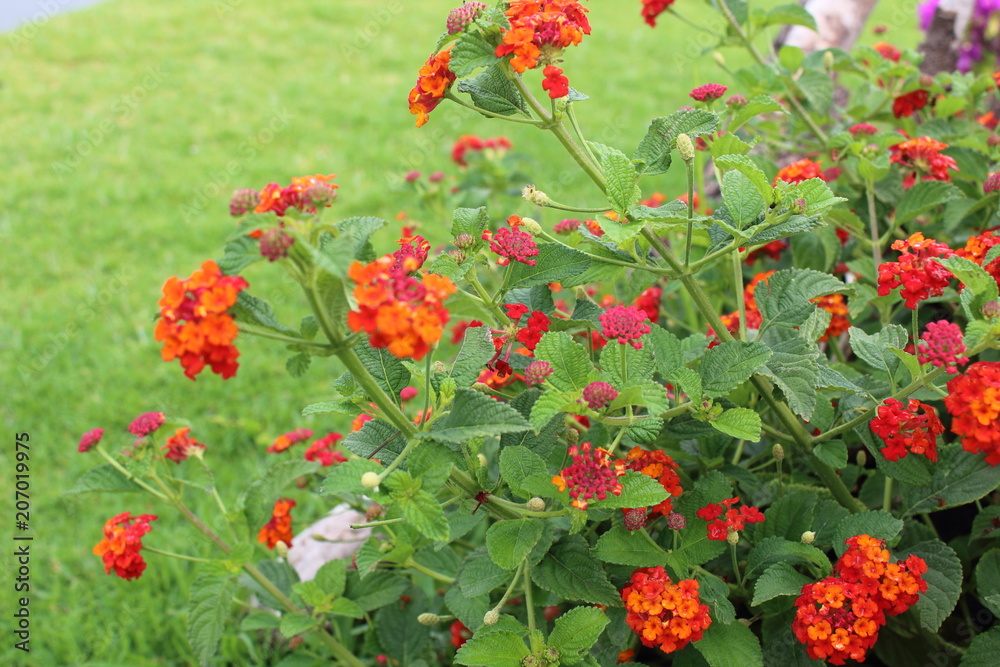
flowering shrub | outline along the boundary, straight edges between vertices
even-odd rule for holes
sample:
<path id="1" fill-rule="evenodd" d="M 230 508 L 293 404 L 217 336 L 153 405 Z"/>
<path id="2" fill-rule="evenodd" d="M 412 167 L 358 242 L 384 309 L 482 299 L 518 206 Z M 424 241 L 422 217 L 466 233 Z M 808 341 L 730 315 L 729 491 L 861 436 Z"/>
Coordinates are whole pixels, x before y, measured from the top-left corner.
<path id="1" fill-rule="evenodd" d="M 339 664 L 511 666 L 649 664 L 763 665 L 877 659 L 892 665 L 961 653 L 976 611 L 1000 610 L 997 486 L 1000 482 L 1000 241 L 996 229 L 998 140 L 978 117 L 998 96 L 992 76 L 918 73 L 917 54 L 893 47 L 809 53 L 785 46 L 773 62 L 760 55 L 754 39 L 771 25 L 814 23 L 797 4 L 749 11 L 744 3 L 717 3 L 728 28 L 722 44 L 741 43 L 751 58 L 730 87 L 708 82 L 689 92 L 693 105 L 652 120 L 641 143 L 627 151 L 586 140 L 573 112 L 588 97 L 573 88 L 573 48 L 595 31 L 581 2 L 511 0 L 495 7 L 469 2 L 451 12 L 407 102 L 420 128 L 445 101 L 552 134 L 603 197 L 597 207 L 561 202 L 558 179 L 539 173 L 519 203 L 508 198 L 510 140 L 462 135 L 452 146 L 452 159 L 464 178 L 491 171 L 485 205 L 443 210 L 443 191 L 423 191 L 423 204 L 438 225 L 450 219 L 451 245 L 435 249 L 407 223 L 394 251 L 379 256 L 373 239 L 389 222 L 372 216 L 335 220 L 337 188 L 322 174 L 235 191 L 230 206 L 236 229 L 221 258 L 164 285 L 155 332 L 166 361 L 177 359 L 193 381 L 206 366 L 226 380 L 238 372 L 239 338 L 253 334 L 283 345 L 293 377 L 330 363 L 338 374 L 327 395 L 301 412 L 344 424 L 344 433 L 300 427 L 273 439 L 271 465 L 243 489 L 215 489 L 212 447 L 195 439 L 198 426 L 159 412 L 139 416 L 120 452 L 104 426 L 82 434 L 77 451 L 104 461 L 80 481 L 80 491 L 145 492 L 188 521 L 219 550 L 191 584 L 190 637 L 199 661 L 211 663 L 235 589 L 244 585 L 268 611 L 247 613 L 241 634 Z M 301 580 L 293 556 L 312 536 L 294 531 L 315 508 L 344 504 L 363 516 L 351 528 L 371 530 L 351 557 L 330 560 Z M 151 514 L 111 518 L 94 552 L 122 579 L 138 579 L 148 565 L 140 552 L 187 558 L 180 548 L 160 549 Z M 301 287 L 303 318 L 293 327 L 252 291 L 254 264 L 284 272 Z M 652 194 L 650 178 L 683 169 L 687 192 Z M 986 664 L 999 639 L 993 630 L 967 647 L 967 664 Z M 675 12 L 672 2 L 641 2 L 635 12 L 651 26 Z M 207 492 L 219 508 L 211 521 L 194 515 L 185 498 Z M 404 181 L 419 192 L 447 177 L 409 173 Z M 834 107 L 833 75 L 850 86 L 848 103 Z"/>

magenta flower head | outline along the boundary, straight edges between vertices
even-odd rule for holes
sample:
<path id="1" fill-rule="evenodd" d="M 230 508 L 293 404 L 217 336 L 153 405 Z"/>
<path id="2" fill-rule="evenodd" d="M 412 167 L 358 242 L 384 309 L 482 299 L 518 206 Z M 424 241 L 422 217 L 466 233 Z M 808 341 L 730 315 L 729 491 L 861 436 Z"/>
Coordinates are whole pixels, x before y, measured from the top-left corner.
<path id="1" fill-rule="evenodd" d="M 531 234 L 512 227 L 502 227 L 493 235 L 490 245 L 490 249 L 501 257 L 497 264 L 506 266 L 511 259 L 533 267 L 537 261 L 529 258 L 539 255 L 538 248 Z"/>
<path id="2" fill-rule="evenodd" d="M 579 229 L 581 222 L 577 219 L 563 219 L 554 226 L 553 230 L 556 234 L 563 235 L 569 234 Z"/>
<path id="3" fill-rule="evenodd" d="M 629 344 L 638 349 L 642 349 L 642 344 L 639 339 L 651 330 L 646 313 L 635 306 L 623 306 L 619 305 L 609 309 L 599 317 L 602 328 L 602 336 L 608 340 L 617 339 L 620 344 Z"/>
<path id="4" fill-rule="evenodd" d="M 233 192 L 230 203 L 230 215 L 233 217 L 239 217 L 254 209 L 259 204 L 260 200 L 259 194 L 255 189 L 237 189 Z"/>
<path id="5" fill-rule="evenodd" d="M 89 431 L 82 436 L 78 448 L 78 452 L 83 453 L 88 452 L 99 443 L 103 436 L 104 430 L 100 428 L 96 428 Z"/>
<path id="6" fill-rule="evenodd" d="M 128 432 L 138 437 L 144 437 L 155 431 L 164 423 L 165 417 L 164 413 L 156 412 L 149 412 L 141 415 L 134 419 L 127 429 Z"/>
<path id="7" fill-rule="evenodd" d="M 936 367 L 943 368 L 950 374 L 955 374 L 959 371 L 958 366 L 968 363 L 968 358 L 964 354 L 966 349 L 961 328 L 954 323 L 942 320 L 928 324 L 918 346 L 918 359 L 921 364 L 930 363 Z"/>
<path id="8" fill-rule="evenodd" d="M 715 100 L 721 98 L 727 89 L 725 85 L 711 83 L 697 87 L 688 94 L 697 101 L 703 102 L 707 101 L 710 102 Z"/>
<path id="9" fill-rule="evenodd" d="M 983 189 L 985 194 L 987 194 L 1000 189 L 1000 173 L 990 173 L 984 183 Z"/>
<path id="10" fill-rule="evenodd" d="M 457 33 L 463 30 L 476 19 L 481 12 L 487 9 L 487 5 L 481 2 L 465 2 L 463 5 L 452 10 L 447 17 L 446 24 L 447 33 L 450 35 Z"/>
<path id="11" fill-rule="evenodd" d="M 295 239 L 279 227 L 273 227 L 264 231 L 260 239 L 260 254 L 271 262 L 287 257 L 289 248 L 294 244 Z"/>
<path id="12" fill-rule="evenodd" d="M 524 380 L 528 385 L 534 385 L 543 383 L 553 372 L 553 368 L 549 362 L 540 360 L 536 360 L 529 364 L 526 368 L 523 374 Z"/>
<path id="13" fill-rule="evenodd" d="M 848 131 L 855 139 L 859 136 L 868 136 L 876 134 L 879 130 L 876 126 L 866 123 L 858 123 L 849 128 Z"/>
<path id="14" fill-rule="evenodd" d="M 582 399 L 591 410 L 600 410 L 608 406 L 617 398 L 618 393 L 613 386 L 605 382 L 597 381 L 589 383 L 583 390 L 582 395 Z"/>

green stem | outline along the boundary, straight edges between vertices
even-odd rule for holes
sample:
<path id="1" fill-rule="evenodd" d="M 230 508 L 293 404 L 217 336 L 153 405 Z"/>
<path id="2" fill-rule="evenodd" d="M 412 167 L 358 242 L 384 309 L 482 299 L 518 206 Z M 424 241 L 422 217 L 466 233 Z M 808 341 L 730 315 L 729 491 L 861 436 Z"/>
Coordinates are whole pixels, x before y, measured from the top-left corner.
<path id="1" fill-rule="evenodd" d="M 878 232 L 878 224 L 876 212 L 874 189 L 874 185 L 870 178 L 866 183 L 866 189 L 868 208 L 870 223 L 870 229 L 872 245 L 872 254 L 876 270 L 882 264 L 881 245 L 880 238 Z"/>
<path id="2" fill-rule="evenodd" d="M 465 276 L 466 281 L 473 287 L 483 304 L 497 319 L 504 328 L 508 326 L 512 323 L 505 313 L 499 307 L 481 284 L 474 265 Z"/>
<path id="3" fill-rule="evenodd" d="M 455 584 L 455 579 L 442 574 L 430 569 L 411 559 L 406 563 L 405 567 L 415 570 L 432 578 L 438 581 L 449 584 Z"/>
<path id="4" fill-rule="evenodd" d="M 919 323 L 918 308 L 911 309 L 911 317 L 912 337 L 914 349 L 916 349 L 920 340 L 920 330 Z M 919 364 L 919 356 L 918 359 L 918 377 L 922 380 L 924 376 L 923 364 Z"/>
<path id="5" fill-rule="evenodd" d="M 734 465 L 738 465 L 742 457 L 745 445 L 745 441 L 746 440 L 742 439 L 738 442 L 736 450 L 730 462 Z"/>
<path id="6" fill-rule="evenodd" d="M 883 510 L 887 512 L 891 512 L 892 490 L 893 482 L 893 478 L 889 477 L 886 477 L 883 496 Z"/>
<path id="7" fill-rule="evenodd" d="M 98 444 L 95 449 L 117 470 L 130 481 L 136 484 L 152 495 L 165 502 L 170 502 L 170 498 L 159 491 L 152 488 L 142 480 L 136 477 L 113 458 Z"/>
<path id="8" fill-rule="evenodd" d="M 404 522 L 404 518 L 392 518 L 394 519 L 378 520 L 355 524 L 350 524 L 350 528 L 355 529 L 372 528 Z"/>
<path id="9" fill-rule="evenodd" d="M 161 550 L 145 545 L 143 545 L 144 550 L 154 553 L 162 555 L 187 561 L 206 563 L 212 562 L 210 559 L 198 558 Z"/>
<path id="10" fill-rule="evenodd" d="M 694 169 L 693 160 L 685 160 L 688 198 L 687 214 L 688 220 L 686 233 L 685 246 L 684 266 L 686 270 L 690 268 L 690 259 L 693 242 L 694 190 Z"/>
<path id="11" fill-rule="evenodd" d="M 739 568 L 738 560 L 736 552 L 736 544 L 730 544 L 731 557 L 734 570 L 734 574 L 737 580 L 737 584 L 741 589 L 743 586 L 743 578 Z"/>
<path id="12" fill-rule="evenodd" d="M 533 598 L 532 581 L 530 575 L 530 565 L 526 560 L 524 563 L 525 589 L 525 600 L 527 608 L 527 612 L 528 626 L 530 631 L 534 631 L 536 628 L 534 603 Z"/>
<path id="13" fill-rule="evenodd" d="M 516 118 L 495 113 L 483 109 L 472 105 L 466 102 L 449 91 L 444 97 L 464 107 L 486 116 L 510 122 L 522 124 L 527 124 L 542 128 L 546 122 L 529 118 Z"/>
<path id="14" fill-rule="evenodd" d="M 743 276 L 739 250 L 735 249 L 732 254 L 732 265 L 734 285 L 738 309 L 739 325 L 739 334 L 740 340 L 747 341 L 746 306 L 744 294 Z"/>
<path id="15" fill-rule="evenodd" d="M 333 351 L 331 346 L 313 341 L 256 328 L 245 323 L 238 323 L 239 331 L 248 334 L 291 344 Z"/>
<path id="16" fill-rule="evenodd" d="M 612 210 L 607 207 L 591 207 L 587 208 L 581 207 L 576 207 L 558 202 L 549 198 L 546 207 L 566 211 L 584 213 L 602 213 Z"/>
<path id="17" fill-rule="evenodd" d="M 810 462 L 817 475 L 831 492 L 838 503 L 853 513 L 859 513 L 867 510 L 867 507 L 859 500 L 853 497 L 841 479 L 831 467 L 821 462 L 813 454 L 810 458 Z"/>
<path id="18" fill-rule="evenodd" d="M 428 411 L 430 404 L 430 398 L 432 386 L 431 384 L 432 364 L 433 353 L 434 349 L 432 349 L 431 353 L 426 356 L 425 371 L 425 397 L 422 422 L 423 421 L 425 427 L 429 427 L 430 423 Z"/>

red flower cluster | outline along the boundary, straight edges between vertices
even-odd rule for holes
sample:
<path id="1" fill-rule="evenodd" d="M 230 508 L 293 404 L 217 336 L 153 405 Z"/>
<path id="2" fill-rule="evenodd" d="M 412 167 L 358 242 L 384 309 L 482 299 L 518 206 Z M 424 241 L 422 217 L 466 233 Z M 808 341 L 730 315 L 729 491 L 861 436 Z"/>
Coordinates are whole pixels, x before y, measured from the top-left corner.
<path id="1" fill-rule="evenodd" d="M 877 410 L 877 416 L 870 421 L 870 430 L 885 442 L 882 452 L 887 460 L 896 461 L 911 453 L 924 455 L 931 461 L 937 462 L 936 437 L 944 432 L 944 427 L 932 407 L 910 398 L 906 407 L 897 399 L 889 398 Z"/>
<path id="2" fill-rule="evenodd" d="M 193 380 L 207 365 L 226 380 L 236 374 L 239 352 L 232 343 L 239 330 L 233 319 L 226 311 L 236 303 L 240 291 L 248 287 L 247 281 L 240 276 L 224 276 L 216 263 L 209 259 L 187 279 L 183 280 L 171 276 L 163 286 L 163 296 L 160 300 L 160 317 L 155 330 L 155 339 L 164 343 L 162 358 L 167 362 L 178 359 L 185 370 L 185 375 Z"/>
<path id="3" fill-rule="evenodd" d="M 872 48 L 878 52 L 883 57 L 893 62 L 899 62 L 902 54 L 898 48 L 886 42 L 881 41 L 874 44 Z"/>
<path id="4" fill-rule="evenodd" d="M 267 448 L 267 453 L 282 453 L 294 445 L 304 441 L 311 437 L 314 433 L 311 429 L 301 428 L 297 428 L 290 432 L 281 435 L 276 438 L 272 445 Z"/>
<path id="5" fill-rule="evenodd" d="M 885 297 L 895 288 L 901 286 L 900 295 L 905 301 L 905 306 L 912 310 L 917 308 L 918 302 L 934 296 L 940 296 L 952 277 L 951 273 L 938 263 L 930 260 L 939 257 L 949 257 L 954 254 L 946 244 L 937 242 L 932 239 L 925 239 L 921 232 L 916 232 L 904 241 L 897 239 L 890 248 L 902 252 L 897 262 L 885 262 L 878 267 L 878 294 Z"/>
<path id="6" fill-rule="evenodd" d="M 533 352 L 543 335 L 549 331 L 551 322 L 548 316 L 541 311 L 533 310 L 528 318 L 524 327 L 520 329 L 516 335 L 516 340 L 524 345 L 529 351 Z M 514 325 L 518 325 L 522 316 L 528 312 L 528 307 L 523 304 L 506 304 L 506 313 Z M 499 340 L 501 348 L 504 340 L 501 336 Z"/>
<path id="7" fill-rule="evenodd" d="M 678 474 L 679 466 L 667 453 L 661 450 L 651 451 L 644 450 L 639 447 L 633 447 L 629 452 L 625 460 L 626 469 L 637 471 L 658 481 L 670 495 L 664 501 L 650 508 L 651 513 L 666 516 L 673 512 L 673 500 L 683 492 Z"/>
<path id="8" fill-rule="evenodd" d="M 502 136 L 483 139 L 475 135 L 462 135 L 453 143 L 451 156 L 453 161 L 458 165 L 462 167 L 469 166 L 465 159 L 466 153 L 469 151 L 479 152 L 488 150 L 499 155 L 512 148 L 512 144 L 507 138 Z"/>
<path id="9" fill-rule="evenodd" d="M 976 362 L 970 366 L 964 374 L 959 375 L 948 382 L 948 396 L 944 398 L 945 407 L 952 416 L 951 431 L 962 438 L 962 448 L 969 452 L 986 454 L 986 462 L 993 466 L 1000 464 L 1000 415 L 1000 362 Z"/>
<path id="10" fill-rule="evenodd" d="M 146 564 L 140 553 L 142 546 L 141 537 L 151 530 L 149 522 L 158 518 L 147 513 L 133 518 L 128 511 L 108 520 L 104 527 L 104 538 L 93 548 L 93 554 L 101 557 L 108 575 L 113 568 L 118 576 L 128 580 L 137 579 L 146 568 Z"/>
<path id="11" fill-rule="evenodd" d="M 554 65 L 549 65 L 544 68 L 543 73 L 544 78 L 542 84 L 542 89 L 548 91 L 550 99 L 557 99 L 569 95 L 570 89 L 568 79 L 563 73 L 562 69 Z"/>
<path id="12" fill-rule="evenodd" d="M 405 250 L 407 243 L 392 255 L 387 255 L 367 264 L 354 262 L 347 273 L 357 284 L 353 292 L 358 308 L 348 313 L 348 325 L 353 332 L 364 331 L 369 335 L 369 343 L 376 348 L 388 348 L 392 355 L 420 360 L 441 337 L 450 315 L 442 302 L 457 289 L 448 277 L 425 272 L 419 280 L 410 274 L 418 269 L 426 257 L 426 250 L 422 238 L 416 237 L 418 244 L 417 249 Z"/>
<path id="13" fill-rule="evenodd" d="M 584 35 L 590 35 L 591 28 L 586 16 L 587 10 L 574 0 L 512 0 L 506 14 L 510 22 L 510 29 L 503 32 L 503 42 L 495 49 L 495 55 L 500 58 L 513 54 L 510 64 L 519 73 L 537 67 L 539 59 L 550 65 L 557 61 L 563 49 L 580 43 Z"/>
<path id="14" fill-rule="evenodd" d="M 710 83 L 694 88 L 689 94 L 690 97 L 697 101 L 703 102 L 706 101 L 710 102 L 715 100 L 721 98 L 727 89 L 725 85 Z"/>
<path id="15" fill-rule="evenodd" d="M 599 318 L 602 328 L 601 335 L 607 340 L 616 339 L 621 344 L 630 344 L 636 349 L 641 349 L 643 345 L 640 341 L 641 337 L 652 330 L 647 318 L 647 313 L 635 306 L 625 306 L 619 305 L 606 310 Z"/>
<path id="16" fill-rule="evenodd" d="M 520 216 L 512 215 L 506 220 L 509 226 L 498 229 L 496 233 L 484 232 L 483 239 L 490 241 L 490 250 L 501 256 L 497 263 L 502 266 L 506 266 L 512 259 L 530 266 L 536 265 L 536 260 L 530 258 L 539 255 L 537 246 L 531 234 L 516 228 L 522 225 Z"/>
<path id="17" fill-rule="evenodd" d="M 292 547 L 292 524 L 291 509 L 296 506 L 296 501 L 289 499 L 278 499 L 275 503 L 271 520 L 259 531 L 258 541 L 265 544 L 268 549 L 274 549 L 278 542 L 282 540 L 287 546 Z"/>
<path id="18" fill-rule="evenodd" d="M 826 180 L 820 163 L 806 158 L 797 161 L 783 167 L 776 176 L 773 185 L 776 185 L 780 181 L 791 183 L 799 183 L 814 178 L 818 178 Z"/>
<path id="19" fill-rule="evenodd" d="M 662 12 L 666 11 L 675 0 L 641 0 L 643 5 L 641 14 L 647 24 L 652 27 L 656 27 L 656 19 Z"/>
<path id="20" fill-rule="evenodd" d="M 451 644 L 457 649 L 461 648 L 467 640 L 472 637 L 472 632 L 459 620 L 455 620 L 450 626 Z"/>
<path id="21" fill-rule="evenodd" d="M 553 232 L 559 235 L 567 235 L 578 230 L 581 225 L 581 221 L 577 219 L 564 219 L 554 225 Z"/>
<path id="22" fill-rule="evenodd" d="M 144 437 L 156 431 L 164 423 L 165 419 L 164 413 L 158 412 L 150 412 L 141 414 L 133 420 L 127 428 L 128 432 L 138 437 Z"/>
<path id="23" fill-rule="evenodd" d="M 633 304 L 637 308 L 645 313 L 647 319 L 651 322 L 656 323 L 659 319 L 659 312 L 662 293 L 663 289 L 657 286 L 652 286 L 643 291 Z"/>
<path id="24" fill-rule="evenodd" d="M 919 364 L 929 363 L 940 368 L 944 368 L 948 374 L 958 374 L 958 366 L 966 364 L 969 360 L 964 354 L 966 349 L 961 328 L 952 322 L 942 321 L 929 323 L 917 347 Z"/>
<path id="25" fill-rule="evenodd" d="M 658 648 L 665 653 L 671 653 L 702 637 L 703 633 L 712 623 L 707 605 L 701 603 L 699 595 L 699 582 L 690 578 L 673 583 L 662 566 L 641 568 L 634 571 L 627 586 L 620 592 L 627 612 L 626 623 L 639 637 L 644 646 Z"/>
<path id="26" fill-rule="evenodd" d="M 269 183 L 259 194 L 259 202 L 253 210 L 257 213 L 265 213 L 272 210 L 279 217 L 284 216 L 288 208 L 293 207 L 301 211 L 309 213 L 315 213 L 317 204 L 329 206 L 336 197 L 335 189 L 340 186 L 328 182 L 337 176 L 333 174 L 327 175 L 318 174 L 313 176 L 295 177 L 291 179 L 291 185 L 284 187 L 276 183 Z"/>
<path id="27" fill-rule="evenodd" d="M 723 501 L 721 505 L 712 503 L 698 510 L 695 515 L 708 522 L 708 539 L 720 541 L 726 540 L 729 532 L 743 530 L 746 524 L 763 522 L 765 518 L 758 508 L 753 506 L 743 505 L 738 510 L 732 507 L 740 500 L 737 496 Z"/>
<path id="28" fill-rule="evenodd" d="M 812 299 L 811 301 L 817 304 L 819 308 L 831 313 L 832 317 L 824 334 L 819 339 L 819 341 L 826 341 L 832 338 L 836 338 L 850 329 L 850 322 L 848 318 L 849 310 L 843 294 L 831 294 Z"/>
<path id="29" fill-rule="evenodd" d="M 347 458 L 340 452 L 335 450 L 336 444 L 343 436 L 339 433 L 331 433 L 313 442 L 307 449 L 304 454 L 304 458 L 309 461 L 319 461 L 323 467 L 325 467 L 346 462 Z"/>
<path id="30" fill-rule="evenodd" d="M 948 170 L 958 171 L 956 160 L 939 152 L 946 149 L 948 145 L 925 136 L 905 141 L 889 147 L 891 154 L 890 163 L 897 163 L 909 170 L 903 181 L 903 188 L 908 189 L 914 185 L 918 174 L 924 180 L 934 180 L 950 182 L 951 176 Z"/>
<path id="31" fill-rule="evenodd" d="M 101 428 L 96 428 L 87 432 L 82 436 L 78 446 L 78 453 L 84 453 L 88 452 L 99 443 L 103 436 L 104 430 Z"/>
<path id="32" fill-rule="evenodd" d="M 927 589 L 927 583 L 922 576 L 927 570 L 926 562 L 915 554 L 898 563 L 891 563 L 883 541 L 867 535 L 857 535 L 846 540 L 848 548 L 835 565 L 836 577 L 828 577 L 816 583 L 806 584 L 796 602 L 797 612 L 792 626 L 793 632 L 813 659 L 826 660 L 835 665 L 843 665 L 847 659 L 864 661 L 866 654 L 876 643 L 880 628 L 886 624 L 886 616 L 898 615 L 909 609 Z"/>
<path id="33" fill-rule="evenodd" d="M 849 128 L 848 131 L 854 138 L 858 138 L 860 136 L 868 136 L 876 134 L 879 130 L 876 126 L 866 123 L 858 123 Z"/>
<path id="34" fill-rule="evenodd" d="M 167 439 L 165 445 L 161 448 L 166 450 L 164 457 L 178 464 L 193 455 L 200 455 L 200 452 L 205 450 L 206 446 L 193 438 L 189 437 L 190 427 L 180 428 L 171 436 Z"/>
<path id="35" fill-rule="evenodd" d="M 440 103 L 456 78 L 455 74 L 449 69 L 450 57 L 450 48 L 431 56 L 419 70 L 416 84 L 409 94 L 408 99 L 410 113 L 417 116 L 416 126 L 421 127 L 428 121 L 429 115 Z"/>
<path id="36" fill-rule="evenodd" d="M 926 90 L 919 89 L 895 98 L 893 104 L 893 113 L 896 118 L 908 117 L 917 111 L 927 106 L 929 94 Z"/>
<path id="37" fill-rule="evenodd" d="M 612 463 L 609 459 L 610 452 L 602 448 L 592 449 L 591 443 L 585 442 L 580 447 L 574 446 L 569 448 L 569 455 L 572 459 L 572 464 L 561 470 L 559 475 L 554 476 L 551 481 L 562 492 L 568 489 L 572 500 L 571 505 L 581 510 L 586 510 L 590 499 L 604 500 L 609 495 L 620 495 L 624 486 L 617 480 L 625 474 L 624 463 L 618 462 Z"/>
<path id="38" fill-rule="evenodd" d="M 605 382 L 599 381 L 595 381 L 590 383 L 583 388 L 581 401 L 587 405 L 592 410 L 600 410 L 605 408 L 613 402 L 618 397 L 618 391 L 611 385 Z"/>

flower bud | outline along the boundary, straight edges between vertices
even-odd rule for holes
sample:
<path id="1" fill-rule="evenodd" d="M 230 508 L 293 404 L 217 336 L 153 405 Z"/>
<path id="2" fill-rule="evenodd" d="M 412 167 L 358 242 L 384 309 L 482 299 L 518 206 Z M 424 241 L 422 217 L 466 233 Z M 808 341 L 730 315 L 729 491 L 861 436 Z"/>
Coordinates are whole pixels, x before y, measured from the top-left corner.
<path id="1" fill-rule="evenodd" d="M 715 62 L 719 67 L 724 68 L 726 67 L 726 61 L 723 55 L 718 51 L 713 51 L 713 58 Z"/>
<path id="2" fill-rule="evenodd" d="M 832 51 L 828 50 L 823 54 L 823 64 L 824 68 L 828 71 L 832 70 L 835 63 L 835 57 Z"/>
<path id="3" fill-rule="evenodd" d="M 522 190 L 522 197 L 526 200 L 535 205 L 541 207 L 546 207 L 549 203 L 549 199 L 546 193 L 543 192 L 536 189 L 534 185 L 526 185 Z"/>
<path id="4" fill-rule="evenodd" d="M 479 463 L 480 466 L 484 466 L 484 467 L 488 465 L 488 460 L 485 455 L 481 454 L 483 453 L 478 453 L 477 455 L 477 459 Z"/>
<path id="5" fill-rule="evenodd" d="M 430 613 L 423 613 L 418 616 L 417 620 L 421 624 L 427 626 L 432 626 L 437 624 L 441 621 L 440 617 L 436 614 Z"/>
<path id="6" fill-rule="evenodd" d="M 566 439 L 567 445 L 571 447 L 576 446 L 579 442 L 579 432 L 574 428 L 568 428 L 566 434 Z"/>
<path id="7" fill-rule="evenodd" d="M 454 242 L 456 247 L 463 251 L 471 248 L 475 245 L 475 240 L 470 234 L 463 232 L 456 237 Z"/>
<path id="8" fill-rule="evenodd" d="M 750 627 L 752 623 L 750 619 L 742 619 L 742 618 L 737 620 L 746 627 Z"/>
<path id="9" fill-rule="evenodd" d="M 801 543 L 807 545 L 812 545 L 815 540 L 816 533 L 813 531 L 806 531 L 802 533 L 800 540 Z"/>
<path id="10" fill-rule="evenodd" d="M 782 461 L 785 457 L 785 453 L 783 448 L 780 443 L 775 443 L 772 448 L 772 455 L 775 461 Z"/>
<path id="11" fill-rule="evenodd" d="M 995 147 L 1000 146 L 1000 135 L 992 134 L 987 138 L 987 144 L 991 147 Z"/>
<path id="12" fill-rule="evenodd" d="M 416 170 L 412 170 L 407 172 L 405 176 L 405 181 L 409 183 L 418 180 L 422 175 L 420 171 Z"/>
<path id="13" fill-rule="evenodd" d="M 990 173 L 984 183 L 983 189 L 985 194 L 987 194 L 1000 189 L 1000 173 Z"/>
<path id="14" fill-rule="evenodd" d="M 278 540 L 275 545 L 275 552 L 279 558 L 286 558 L 289 550 L 289 547 L 287 543 L 281 540 Z"/>
<path id="15" fill-rule="evenodd" d="M 806 200 L 802 198 L 798 198 L 793 202 L 792 209 L 796 214 L 805 214 L 808 210 L 808 204 Z"/>
<path id="16" fill-rule="evenodd" d="M 329 206 L 337 197 L 337 191 L 335 187 L 325 183 L 313 183 L 303 194 L 304 201 L 316 207 Z"/>
<path id="17" fill-rule="evenodd" d="M 380 484 L 381 480 L 379 474 L 370 471 L 364 473 L 361 477 L 361 483 L 364 488 L 374 489 Z"/>
<path id="18" fill-rule="evenodd" d="M 985 317 L 992 318 L 1000 317 L 1000 301 L 994 300 L 982 305 L 981 312 Z"/>
<path id="19" fill-rule="evenodd" d="M 919 81 L 921 88 L 929 88 L 934 85 L 934 79 L 931 75 L 925 74 L 920 77 Z"/>
<path id="20" fill-rule="evenodd" d="M 531 218 L 522 218 L 521 225 L 524 231 L 525 231 L 533 236 L 536 236 L 542 233 L 542 229 L 538 222 Z"/>
<path id="21" fill-rule="evenodd" d="M 440 171 L 436 171 L 431 173 L 428 179 L 430 183 L 435 183 L 439 182 L 445 178 L 444 172 Z"/>
<path id="22" fill-rule="evenodd" d="M 230 203 L 230 215 L 233 217 L 239 217 L 252 210 L 259 204 L 260 200 L 259 194 L 256 190 L 250 189 L 238 189 L 233 192 Z"/>
<path id="23" fill-rule="evenodd" d="M 730 530 L 727 534 L 726 540 L 729 545 L 734 546 L 739 543 L 740 539 L 738 531 Z"/>
<path id="24" fill-rule="evenodd" d="M 492 390 L 487 384 L 480 382 L 476 382 L 472 385 L 472 389 L 479 392 L 487 394 L 491 394 Z"/>
<path id="25" fill-rule="evenodd" d="M 686 526 L 686 519 L 681 513 L 673 512 L 666 516 L 666 520 L 668 527 L 674 530 L 683 530 Z"/>
<path id="26" fill-rule="evenodd" d="M 538 497 L 534 497 L 529 499 L 527 503 L 527 509 L 531 511 L 536 512 L 544 511 L 546 504 L 542 498 Z"/>
<path id="27" fill-rule="evenodd" d="M 727 99 L 726 106 L 732 111 L 737 111 L 745 107 L 748 103 L 744 96 L 737 94 Z"/>
<path id="28" fill-rule="evenodd" d="M 676 139 L 676 144 L 680 157 L 685 161 L 690 161 L 694 159 L 694 146 L 690 137 L 684 133 L 680 133 Z"/>
<path id="29" fill-rule="evenodd" d="M 552 647 L 546 647 L 542 652 L 543 658 L 547 660 L 550 665 L 558 665 L 560 658 L 560 654 L 558 650 Z"/>
<path id="30" fill-rule="evenodd" d="M 624 517 L 624 525 L 628 531 L 633 531 L 641 529 L 646 526 L 646 508 L 634 508 L 627 511 Z"/>
<path id="31" fill-rule="evenodd" d="M 440 361 L 435 361 L 431 369 L 435 372 L 444 373 L 448 371 L 448 367 L 444 362 Z"/>
<path id="32" fill-rule="evenodd" d="M 856 462 L 859 467 L 864 468 L 867 462 L 868 455 L 866 450 L 860 450 L 856 456 Z"/>
<path id="33" fill-rule="evenodd" d="M 499 620 L 500 614 L 494 609 L 489 611 L 484 615 L 483 622 L 485 625 L 490 626 L 495 625 Z"/>

